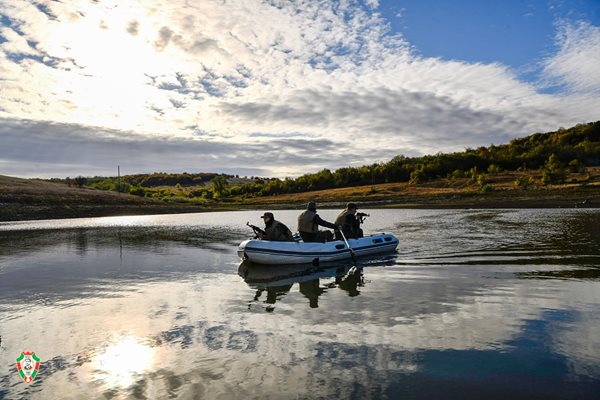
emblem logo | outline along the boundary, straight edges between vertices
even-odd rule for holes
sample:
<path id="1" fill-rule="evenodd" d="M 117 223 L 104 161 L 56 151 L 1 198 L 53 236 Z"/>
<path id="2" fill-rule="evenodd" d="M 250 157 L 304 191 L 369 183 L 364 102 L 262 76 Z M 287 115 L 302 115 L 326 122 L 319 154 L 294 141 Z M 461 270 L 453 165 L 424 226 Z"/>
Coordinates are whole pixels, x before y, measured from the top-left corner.
<path id="1" fill-rule="evenodd" d="M 16 359 L 17 363 L 16 363 L 18 371 L 20 375 L 24 382 L 28 384 L 32 382 L 36 377 L 40 367 L 40 360 L 34 352 L 22 352 L 20 356 Z"/>

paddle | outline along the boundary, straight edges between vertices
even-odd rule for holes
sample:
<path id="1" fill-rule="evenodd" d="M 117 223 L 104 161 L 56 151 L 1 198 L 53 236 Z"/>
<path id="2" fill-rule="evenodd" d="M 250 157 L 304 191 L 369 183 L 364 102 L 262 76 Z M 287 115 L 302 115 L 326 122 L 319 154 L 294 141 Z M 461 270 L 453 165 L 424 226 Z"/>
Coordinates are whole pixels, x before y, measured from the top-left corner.
<path id="1" fill-rule="evenodd" d="M 339 231 L 346 245 L 350 252 L 353 262 L 356 262 L 356 256 L 354 252 L 349 245 L 349 244 L 342 230 L 340 229 Z"/>

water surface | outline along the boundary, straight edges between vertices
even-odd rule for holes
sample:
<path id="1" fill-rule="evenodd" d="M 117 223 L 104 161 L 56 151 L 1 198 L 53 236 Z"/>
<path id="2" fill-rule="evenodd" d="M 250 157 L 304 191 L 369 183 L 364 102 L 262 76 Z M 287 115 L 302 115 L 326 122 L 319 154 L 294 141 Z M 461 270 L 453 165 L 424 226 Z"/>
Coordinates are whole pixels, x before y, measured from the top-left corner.
<path id="1" fill-rule="evenodd" d="M 241 264 L 236 254 L 237 244 L 250 235 L 245 222 L 259 223 L 260 211 L 37 221 L 0 223 L 0 398 L 78 399 L 211 398 L 267 399 L 272 398 L 380 398 L 597 399 L 600 387 L 600 210 L 577 210 L 367 210 L 371 215 L 364 226 L 366 233 L 391 232 L 401 240 L 398 252 L 349 263 L 307 268 L 291 267 L 267 268 Z M 14 364 L 21 351 L 35 351 L 42 361 L 40 373 L 30 386 L 21 381 Z M 298 211 L 276 211 L 276 217 L 293 228 Z M 324 209 L 320 216 L 333 221 L 336 212 Z"/>

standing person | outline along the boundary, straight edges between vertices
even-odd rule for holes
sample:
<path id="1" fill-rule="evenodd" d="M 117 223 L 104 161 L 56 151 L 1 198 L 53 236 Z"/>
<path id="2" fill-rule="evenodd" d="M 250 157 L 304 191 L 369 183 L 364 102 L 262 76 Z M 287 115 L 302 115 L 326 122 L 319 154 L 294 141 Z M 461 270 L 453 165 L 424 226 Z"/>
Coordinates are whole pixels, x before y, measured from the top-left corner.
<path id="1" fill-rule="evenodd" d="M 357 206 L 355 203 L 348 203 L 345 209 L 340 213 L 336 219 L 335 225 L 340 226 L 342 231 L 347 239 L 354 238 L 359 238 L 363 237 L 363 232 L 360 226 L 360 221 L 356 218 Z M 336 239 L 341 241 L 342 237 L 336 231 Z"/>
<path id="2" fill-rule="evenodd" d="M 259 235 L 260 239 L 264 240 L 273 241 L 294 241 L 292 233 L 287 226 L 280 222 L 275 220 L 273 213 L 269 212 L 265 212 L 261 217 L 264 221 L 265 225 L 265 231 Z"/>
<path id="3" fill-rule="evenodd" d="M 337 226 L 320 218 L 321 217 L 317 214 L 316 203 L 311 201 L 307 204 L 307 209 L 298 216 L 298 230 L 304 242 L 325 242 L 333 240 L 333 234 L 329 231 L 319 231 L 318 227 L 321 226 L 336 230 Z"/>

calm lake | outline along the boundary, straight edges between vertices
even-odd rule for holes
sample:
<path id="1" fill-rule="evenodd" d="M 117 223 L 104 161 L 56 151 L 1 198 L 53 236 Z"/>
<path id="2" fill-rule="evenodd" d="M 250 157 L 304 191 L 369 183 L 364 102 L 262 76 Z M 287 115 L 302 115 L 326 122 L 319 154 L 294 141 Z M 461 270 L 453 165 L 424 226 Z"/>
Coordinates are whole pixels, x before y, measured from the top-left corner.
<path id="1" fill-rule="evenodd" d="M 69 399 L 363 399 L 367 398 L 469 399 L 600 399 L 600 209 L 550 210 L 366 210 L 365 233 L 391 232 L 401 240 L 397 252 L 344 264 L 308 269 L 286 267 L 256 268 L 240 263 L 236 253 L 238 243 L 252 235 L 245 222 L 259 224 L 262 211 L 79 219 L 0 223 L 0 398 Z M 24 384 L 16 368 L 16 358 L 24 351 L 34 351 L 41 361 L 39 373 L 31 385 Z M 298 211 L 275 211 L 275 217 L 295 230 Z M 337 210 L 321 210 L 323 219 L 334 220 Z"/>

